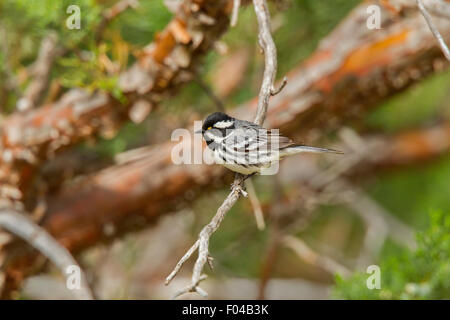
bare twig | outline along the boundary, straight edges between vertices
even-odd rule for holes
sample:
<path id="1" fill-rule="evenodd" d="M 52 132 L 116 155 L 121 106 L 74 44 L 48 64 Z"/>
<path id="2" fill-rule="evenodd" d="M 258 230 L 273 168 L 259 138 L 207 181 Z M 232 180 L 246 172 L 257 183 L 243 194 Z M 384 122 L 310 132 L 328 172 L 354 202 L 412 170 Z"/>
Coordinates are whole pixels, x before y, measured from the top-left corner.
<path id="1" fill-rule="evenodd" d="M 197 241 L 180 260 L 174 270 L 166 279 L 166 286 L 173 279 L 178 272 L 185 261 L 194 253 L 197 248 L 199 252 L 197 260 L 194 266 L 191 284 L 176 293 L 173 298 L 175 299 L 182 294 L 195 291 L 203 296 L 205 292 L 198 287 L 200 281 L 206 278 L 202 273 L 204 265 L 207 263 L 209 254 L 208 248 L 209 246 L 209 238 L 219 227 L 226 214 L 238 200 L 241 194 L 239 189 L 242 182 L 242 176 L 235 178 L 239 183 L 238 185 L 234 184 L 232 192 L 228 196 L 219 208 L 210 223 L 203 228 L 199 235 L 199 239 Z"/>
<path id="2" fill-rule="evenodd" d="M 257 196 L 253 183 L 251 179 L 247 179 L 245 182 L 246 188 L 248 192 L 250 202 L 254 213 L 257 226 L 259 230 L 264 230 L 265 228 L 265 224 L 264 217 L 260 202 Z"/>
<path id="3" fill-rule="evenodd" d="M 237 25 L 239 9 L 241 4 L 241 0 L 234 0 L 233 3 L 233 8 L 232 12 L 231 21 L 230 25 L 233 27 Z"/>
<path id="4" fill-rule="evenodd" d="M 271 227 L 271 231 L 269 243 L 267 247 L 265 256 L 261 264 L 260 275 L 260 279 L 257 298 L 259 300 L 266 300 L 266 291 L 269 281 L 270 281 L 274 271 L 279 251 L 282 238 L 281 235 L 281 231 L 279 227 L 279 223 L 276 218 L 275 218 Z"/>
<path id="5" fill-rule="evenodd" d="M 81 279 L 80 288 L 73 290 L 73 292 L 76 298 L 82 300 L 92 300 L 93 298 L 92 294 L 87 284 L 86 278 L 75 260 L 68 251 L 68 250 L 59 244 L 52 236 L 26 216 L 12 209 L 0 209 L 0 227 L 20 237 L 42 253 L 58 267 L 63 275 L 67 275 L 68 268 L 72 266 L 77 266 L 80 271 L 80 275 Z"/>
<path id="6" fill-rule="evenodd" d="M 292 249 L 299 257 L 309 263 L 320 267 L 328 272 L 332 274 L 338 273 L 344 276 L 348 276 L 351 273 L 348 268 L 328 257 L 324 256 L 318 254 L 308 246 L 307 246 L 305 242 L 298 238 L 290 235 L 283 236 L 283 244 L 288 247 Z"/>
<path id="7" fill-rule="evenodd" d="M 271 95 L 274 96 L 281 92 L 287 84 L 287 77 L 285 76 L 282 81 L 282 82 L 278 88 L 276 89 L 273 87 L 271 91 Z"/>
<path id="8" fill-rule="evenodd" d="M 194 244 L 186 253 L 180 260 L 177 264 L 172 272 L 166 279 L 165 283 L 167 286 L 170 282 L 176 275 L 181 268 L 182 266 L 193 253 L 198 249 L 200 241 L 198 239 Z"/>
<path id="9" fill-rule="evenodd" d="M 277 71 L 277 54 L 275 45 L 271 35 L 270 14 L 265 0 L 253 0 L 253 4 L 257 19 L 259 28 L 259 33 L 258 37 L 259 43 L 264 52 L 265 58 L 265 66 L 262 83 L 258 99 L 258 105 L 255 120 L 256 124 L 260 125 L 264 122 L 270 98 L 272 95 L 274 83 Z"/>
<path id="10" fill-rule="evenodd" d="M 382 147 L 377 145 L 376 141 L 370 142 L 363 139 L 355 132 L 348 128 L 344 128 L 339 131 L 340 137 L 351 151 L 349 155 L 329 168 L 317 174 L 310 179 L 310 184 L 314 189 L 338 195 L 338 198 L 341 198 L 365 220 L 368 227 L 367 236 L 370 240 L 365 243 L 374 243 L 373 248 L 371 248 L 372 256 L 376 256 L 381 246 L 388 235 L 399 243 L 412 247 L 414 246 L 414 239 L 412 230 L 406 225 L 390 213 L 355 186 L 349 183 L 342 176 L 360 162 L 370 160 L 374 158 L 374 154 L 380 155 Z M 345 192 L 351 195 L 350 199 L 344 199 L 349 197 L 343 196 Z"/>
<path id="11" fill-rule="evenodd" d="M 376 257 L 381 249 L 384 242 L 389 237 L 396 242 L 409 248 L 414 249 L 416 246 L 413 229 L 399 219 L 393 214 L 385 209 L 385 208 L 359 188 L 345 181 L 346 180 L 342 178 L 333 183 L 332 187 L 339 190 L 350 190 L 350 197 L 342 200 L 359 215 L 367 224 L 366 238 L 364 244 L 372 260 Z"/>
<path id="12" fill-rule="evenodd" d="M 450 61 L 450 51 L 443 38 L 436 26 L 434 24 L 432 18 L 425 7 L 422 1 L 423 0 L 416 0 L 417 4 L 431 31 L 437 40 L 443 53 L 446 58 L 446 59 Z"/>
<path id="13" fill-rule="evenodd" d="M 183 264 L 195 251 L 198 245 L 198 257 L 194 266 L 191 283 L 187 286 L 179 291 L 174 295 L 174 299 L 185 293 L 192 292 L 196 292 L 203 296 L 207 296 L 206 292 L 198 286 L 199 282 L 205 278 L 202 272 L 205 264 L 209 262 L 209 240 L 211 236 L 219 227 L 226 214 L 233 206 L 237 201 L 241 195 L 247 195 L 243 188 L 243 184 L 246 178 L 242 174 L 237 174 L 233 183 L 231 192 L 224 201 L 209 224 L 204 227 L 200 233 L 197 241 L 182 258 L 173 271 L 166 279 L 166 285 L 170 282 L 178 272 Z M 277 59 L 276 48 L 272 38 L 270 27 L 270 17 L 266 2 L 265 0 L 254 0 L 253 2 L 258 22 L 259 30 L 259 42 L 265 54 L 265 66 L 263 79 L 258 100 L 258 105 L 254 121 L 257 125 L 262 125 L 264 121 L 268 107 L 269 100 L 272 95 L 277 68 Z"/>

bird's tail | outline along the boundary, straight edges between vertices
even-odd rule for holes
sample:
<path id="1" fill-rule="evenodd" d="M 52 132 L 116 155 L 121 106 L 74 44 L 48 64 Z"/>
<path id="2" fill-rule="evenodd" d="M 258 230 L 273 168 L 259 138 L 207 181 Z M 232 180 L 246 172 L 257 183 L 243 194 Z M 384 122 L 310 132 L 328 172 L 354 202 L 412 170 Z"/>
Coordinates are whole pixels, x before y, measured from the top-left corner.
<path id="1" fill-rule="evenodd" d="M 281 149 L 280 150 L 280 155 L 282 156 L 291 155 L 299 153 L 328 153 L 343 154 L 343 152 L 337 150 L 325 148 L 315 147 L 303 145 L 294 145 Z"/>

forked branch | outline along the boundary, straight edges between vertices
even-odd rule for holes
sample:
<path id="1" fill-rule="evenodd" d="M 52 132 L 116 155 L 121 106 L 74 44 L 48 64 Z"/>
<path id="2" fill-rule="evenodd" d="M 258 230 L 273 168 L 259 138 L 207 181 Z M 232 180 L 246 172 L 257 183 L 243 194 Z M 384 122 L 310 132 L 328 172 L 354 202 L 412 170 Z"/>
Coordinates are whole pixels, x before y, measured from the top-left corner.
<path id="1" fill-rule="evenodd" d="M 187 252 L 178 263 L 173 271 L 166 279 L 166 286 L 174 278 L 184 264 L 198 248 L 198 257 L 193 269 L 193 273 L 190 284 L 180 290 L 174 295 L 174 299 L 185 293 L 192 292 L 196 292 L 206 298 L 207 292 L 202 289 L 198 286 L 200 281 L 207 277 L 202 274 L 205 264 L 208 263 L 212 266 L 212 259 L 209 254 L 209 241 L 211 236 L 219 227 L 226 214 L 234 205 L 240 197 L 242 195 L 246 196 L 247 194 L 244 190 L 243 183 L 247 177 L 237 174 L 232 186 L 232 190 L 217 211 L 211 222 L 202 229 L 196 242 Z M 254 121 L 257 125 L 262 125 L 264 121 L 268 107 L 270 97 L 280 91 L 284 86 L 283 83 L 279 90 L 273 89 L 277 70 L 277 59 L 276 48 L 271 34 L 270 17 L 269 11 L 265 0 L 253 0 L 254 9 L 257 17 L 259 30 L 259 43 L 265 55 L 265 66 L 263 78 L 258 100 L 258 105 Z"/>

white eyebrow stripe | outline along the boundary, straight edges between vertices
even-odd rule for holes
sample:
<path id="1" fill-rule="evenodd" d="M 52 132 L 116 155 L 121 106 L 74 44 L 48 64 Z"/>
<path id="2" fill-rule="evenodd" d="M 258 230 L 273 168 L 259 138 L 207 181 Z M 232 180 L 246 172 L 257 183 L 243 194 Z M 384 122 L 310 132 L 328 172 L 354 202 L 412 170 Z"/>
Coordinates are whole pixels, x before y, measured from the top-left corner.
<path id="1" fill-rule="evenodd" d="M 230 120 L 226 120 L 228 121 L 220 121 L 214 124 L 214 127 L 221 129 L 227 128 L 232 126 L 234 122 Z"/>

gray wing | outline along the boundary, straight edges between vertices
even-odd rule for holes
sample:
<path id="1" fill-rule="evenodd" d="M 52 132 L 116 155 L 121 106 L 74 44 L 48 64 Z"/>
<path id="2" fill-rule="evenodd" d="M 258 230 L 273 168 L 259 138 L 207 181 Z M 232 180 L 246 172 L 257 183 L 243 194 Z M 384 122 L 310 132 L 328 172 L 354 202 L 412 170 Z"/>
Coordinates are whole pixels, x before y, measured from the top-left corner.
<path id="1" fill-rule="evenodd" d="M 295 145 L 292 140 L 279 134 L 278 130 L 274 130 L 266 129 L 253 123 L 245 121 L 240 121 L 233 132 L 233 133 L 227 136 L 221 146 L 220 156 L 228 161 L 232 159 L 233 163 L 255 165 L 267 163 L 273 161 L 274 157 L 278 159 L 277 153 L 279 150 L 290 146 Z"/>
<path id="2" fill-rule="evenodd" d="M 267 129 L 260 126 L 251 122 L 245 121 L 240 121 L 239 125 L 235 128 L 246 132 L 237 132 L 237 137 L 230 137 L 236 139 L 240 142 L 237 146 L 240 151 L 245 151 L 246 147 L 244 140 L 247 139 L 246 141 L 251 144 L 253 148 L 257 147 L 261 149 L 276 150 L 282 149 L 291 146 L 296 145 L 292 140 L 280 134 L 278 129 Z M 257 146 L 253 143 L 258 142 Z M 227 142 L 232 143 L 232 140 Z"/>

